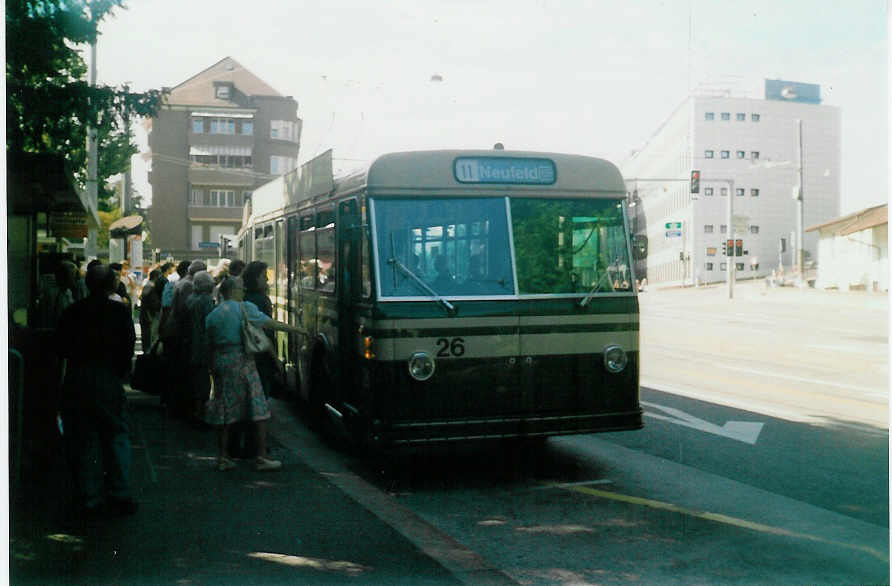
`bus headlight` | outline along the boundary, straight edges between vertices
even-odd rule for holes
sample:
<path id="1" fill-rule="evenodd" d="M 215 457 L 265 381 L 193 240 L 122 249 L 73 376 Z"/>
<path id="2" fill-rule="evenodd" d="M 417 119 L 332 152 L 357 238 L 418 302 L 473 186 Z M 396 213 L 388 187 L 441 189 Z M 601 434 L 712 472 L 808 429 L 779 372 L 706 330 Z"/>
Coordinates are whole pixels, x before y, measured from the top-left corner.
<path id="1" fill-rule="evenodd" d="M 430 378 L 434 374 L 435 366 L 434 360 L 430 355 L 425 352 L 415 352 L 410 358 L 408 362 L 408 369 L 411 377 L 419 381 L 424 381 Z"/>
<path id="2" fill-rule="evenodd" d="M 620 346 L 612 345 L 605 348 L 603 352 L 604 365 L 607 370 L 612 373 L 619 373 L 628 365 L 628 357 L 625 351 Z"/>

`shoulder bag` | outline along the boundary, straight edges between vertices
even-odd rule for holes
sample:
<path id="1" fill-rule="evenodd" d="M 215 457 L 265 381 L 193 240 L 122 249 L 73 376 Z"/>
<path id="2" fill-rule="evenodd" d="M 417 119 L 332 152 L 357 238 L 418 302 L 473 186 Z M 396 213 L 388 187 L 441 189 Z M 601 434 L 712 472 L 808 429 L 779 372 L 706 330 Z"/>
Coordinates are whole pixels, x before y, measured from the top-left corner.
<path id="1" fill-rule="evenodd" d="M 263 329 L 248 320 L 246 310 L 243 302 L 239 304 L 241 309 L 241 329 L 245 352 L 249 354 L 254 354 L 272 352 L 272 345 L 270 339 L 266 334 Z"/>

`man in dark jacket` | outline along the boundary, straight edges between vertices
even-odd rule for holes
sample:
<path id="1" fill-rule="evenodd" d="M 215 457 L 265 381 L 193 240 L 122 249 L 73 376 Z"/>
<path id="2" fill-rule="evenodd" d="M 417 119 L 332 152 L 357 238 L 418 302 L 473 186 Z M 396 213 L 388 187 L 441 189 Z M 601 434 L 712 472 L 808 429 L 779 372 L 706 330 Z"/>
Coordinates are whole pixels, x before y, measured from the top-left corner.
<path id="1" fill-rule="evenodd" d="M 133 514 L 138 506 L 133 498 L 129 479 L 131 456 L 129 425 L 125 413 L 125 393 L 123 383 L 129 373 L 135 344 L 135 330 L 128 306 L 109 299 L 117 283 L 117 275 L 106 266 L 96 265 L 87 270 L 86 281 L 90 296 L 69 306 L 61 316 L 55 338 L 57 353 L 65 361 L 62 391 L 62 407 L 64 430 L 71 456 L 79 506 L 86 512 L 99 512 L 104 503 L 110 514 Z"/>

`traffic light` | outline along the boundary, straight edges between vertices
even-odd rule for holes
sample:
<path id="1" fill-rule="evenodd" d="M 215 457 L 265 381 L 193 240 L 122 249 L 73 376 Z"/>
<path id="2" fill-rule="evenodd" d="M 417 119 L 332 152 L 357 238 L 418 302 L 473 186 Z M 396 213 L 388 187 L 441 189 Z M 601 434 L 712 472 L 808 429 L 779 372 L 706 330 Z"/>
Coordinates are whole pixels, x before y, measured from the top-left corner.
<path id="1" fill-rule="evenodd" d="M 734 240 L 730 239 L 726 241 L 726 249 L 727 251 L 726 256 L 732 257 L 735 255 L 734 244 Z"/>
<path id="2" fill-rule="evenodd" d="M 743 241 L 741 240 L 736 240 L 735 247 L 735 256 L 743 256 Z"/>
<path id="3" fill-rule="evenodd" d="M 700 189 L 700 170 L 691 170 L 690 187 L 690 191 L 693 195 L 699 193 Z"/>

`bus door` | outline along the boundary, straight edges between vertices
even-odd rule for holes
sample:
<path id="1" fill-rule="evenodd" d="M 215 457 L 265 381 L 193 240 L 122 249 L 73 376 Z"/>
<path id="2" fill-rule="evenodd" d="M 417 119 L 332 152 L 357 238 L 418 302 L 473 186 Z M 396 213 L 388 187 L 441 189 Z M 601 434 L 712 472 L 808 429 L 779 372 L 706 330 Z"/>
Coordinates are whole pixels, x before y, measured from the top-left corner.
<path id="1" fill-rule="evenodd" d="M 336 291 L 338 322 L 338 367 L 340 375 L 338 379 L 340 384 L 339 397 L 341 401 L 357 406 L 359 383 L 359 343 L 357 331 L 358 326 L 356 308 L 361 296 L 360 261 L 360 251 L 362 228 L 357 199 L 350 199 L 339 204 L 337 225 L 337 262 Z"/>

